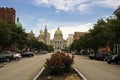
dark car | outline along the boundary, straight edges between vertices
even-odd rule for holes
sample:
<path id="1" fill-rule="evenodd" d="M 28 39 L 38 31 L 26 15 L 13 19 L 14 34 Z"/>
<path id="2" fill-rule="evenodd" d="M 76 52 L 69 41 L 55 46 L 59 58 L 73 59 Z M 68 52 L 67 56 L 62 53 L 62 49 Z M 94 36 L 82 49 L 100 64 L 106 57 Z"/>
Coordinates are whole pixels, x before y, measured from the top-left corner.
<path id="1" fill-rule="evenodd" d="M 108 52 L 97 52 L 95 55 L 95 59 L 98 60 L 106 61 L 107 57 L 111 54 Z"/>
<path id="2" fill-rule="evenodd" d="M 33 52 L 24 52 L 22 55 L 22 57 L 32 57 L 36 54 Z"/>
<path id="3" fill-rule="evenodd" d="M 114 63 L 118 64 L 119 62 L 120 64 L 120 55 L 113 55 L 109 57 L 107 61 L 109 64 Z"/>
<path id="4" fill-rule="evenodd" d="M 0 62 L 7 61 L 8 62 L 12 60 L 13 58 L 13 53 L 10 51 L 0 51 Z"/>

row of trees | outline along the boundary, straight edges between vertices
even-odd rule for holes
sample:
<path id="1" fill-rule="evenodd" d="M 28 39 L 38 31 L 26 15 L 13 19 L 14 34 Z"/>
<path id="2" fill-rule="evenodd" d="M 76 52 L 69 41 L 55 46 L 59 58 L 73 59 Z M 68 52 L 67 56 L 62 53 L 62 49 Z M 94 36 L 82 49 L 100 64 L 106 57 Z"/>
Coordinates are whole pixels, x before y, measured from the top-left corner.
<path id="1" fill-rule="evenodd" d="M 27 46 L 28 46 L 33 49 L 39 51 L 44 50 L 49 51 L 53 51 L 55 49 L 50 45 L 46 45 L 45 43 L 37 41 L 39 40 L 38 39 L 34 38 L 30 40 L 29 40 L 27 44 Z"/>
<path id="2" fill-rule="evenodd" d="M 94 24 L 93 29 L 90 29 L 88 33 L 87 33 L 79 39 L 74 41 L 70 46 L 69 49 L 71 50 L 75 50 L 80 51 L 82 49 L 86 49 L 90 48 L 94 50 L 96 53 L 98 49 L 98 48 L 103 47 L 105 47 L 107 45 L 109 46 L 111 50 L 113 50 L 113 46 L 116 44 L 118 44 L 119 46 L 120 42 L 120 7 L 119 5 L 118 9 L 115 10 L 112 17 L 111 16 L 105 20 L 101 19 L 98 20 L 96 24 Z"/>
<path id="3" fill-rule="evenodd" d="M 4 22 L 2 21 L 0 21 L 0 46 L 3 51 L 6 47 L 12 47 L 10 46 L 15 45 L 19 50 L 23 50 L 25 47 L 34 49 L 39 50 L 46 50 L 50 51 L 54 49 L 50 46 L 47 46 L 47 45 L 41 42 L 40 42 L 35 38 L 29 40 L 28 37 L 28 35 L 22 27 L 19 27 L 13 24 Z"/>

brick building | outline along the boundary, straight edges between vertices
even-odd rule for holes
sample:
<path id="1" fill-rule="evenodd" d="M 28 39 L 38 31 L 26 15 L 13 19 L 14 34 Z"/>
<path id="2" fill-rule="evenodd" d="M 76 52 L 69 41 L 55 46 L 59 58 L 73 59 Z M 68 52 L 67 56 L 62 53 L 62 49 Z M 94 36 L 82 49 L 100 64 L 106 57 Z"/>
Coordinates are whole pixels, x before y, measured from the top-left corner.
<path id="1" fill-rule="evenodd" d="M 0 7 L 0 21 L 6 22 L 9 23 L 15 24 L 15 19 L 16 13 L 15 9 L 6 7 L 4 8 L 5 7 Z M 15 51 L 16 49 L 16 48 L 15 44 L 13 44 L 7 47 L 2 47 L 4 46 L 0 45 L 0 50 L 4 50 L 2 49 L 6 50 Z"/>
<path id="2" fill-rule="evenodd" d="M 16 13 L 15 9 L 6 7 L 7 8 L 1 7 L 0 8 L 0 20 L 6 22 L 15 24 L 15 19 Z"/>
<path id="3" fill-rule="evenodd" d="M 78 39 L 86 33 L 87 32 L 74 32 L 74 34 L 73 39 L 76 40 Z"/>

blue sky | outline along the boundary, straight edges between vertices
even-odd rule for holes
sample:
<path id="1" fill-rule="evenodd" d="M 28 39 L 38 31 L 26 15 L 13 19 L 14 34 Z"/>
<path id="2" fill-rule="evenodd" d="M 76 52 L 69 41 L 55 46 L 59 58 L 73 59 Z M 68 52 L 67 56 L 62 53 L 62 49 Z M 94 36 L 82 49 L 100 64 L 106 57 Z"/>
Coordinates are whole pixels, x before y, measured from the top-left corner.
<path id="1" fill-rule="evenodd" d="M 13 7 L 16 11 L 16 16 L 19 16 L 20 20 L 20 21 L 25 29 L 26 29 L 26 32 L 30 32 L 32 29 L 36 36 L 40 35 L 39 34 L 39 31 L 44 29 L 45 25 L 47 25 L 48 30 L 51 34 L 51 38 L 52 40 L 55 31 L 59 26 L 63 33 L 63 37 L 66 39 L 68 35 L 68 34 L 72 34 L 76 31 L 84 32 L 88 30 L 94 26 L 92 25 L 96 23 L 98 19 L 102 18 L 105 19 L 110 16 L 112 15 L 112 14 L 117 8 L 120 4 L 120 0 L 0 0 L 0 7 Z"/>

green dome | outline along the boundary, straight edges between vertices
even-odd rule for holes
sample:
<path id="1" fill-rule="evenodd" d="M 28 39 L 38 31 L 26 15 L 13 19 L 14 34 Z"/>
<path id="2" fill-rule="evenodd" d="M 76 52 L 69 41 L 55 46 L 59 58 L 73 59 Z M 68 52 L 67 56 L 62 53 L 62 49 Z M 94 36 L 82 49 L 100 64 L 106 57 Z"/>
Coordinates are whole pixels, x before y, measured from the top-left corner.
<path id="1" fill-rule="evenodd" d="M 22 25 L 19 21 L 19 17 L 17 17 L 17 19 L 16 23 L 17 27 L 22 27 Z"/>
<path id="2" fill-rule="evenodd" d="M 16 22 L 17 27 L 22 27 L 22 24 L 20 22 Z"/>
<path id="3" fill-rule="evenodd" d="M 62 31 L 58 28 L 55 32 L 55 36 L 57 34 L 58 35 L 62 35 Z"/>

